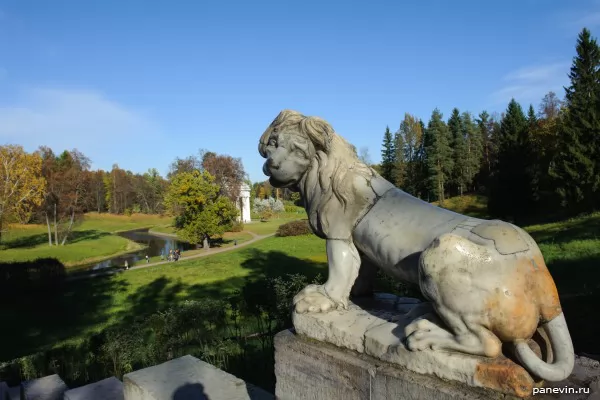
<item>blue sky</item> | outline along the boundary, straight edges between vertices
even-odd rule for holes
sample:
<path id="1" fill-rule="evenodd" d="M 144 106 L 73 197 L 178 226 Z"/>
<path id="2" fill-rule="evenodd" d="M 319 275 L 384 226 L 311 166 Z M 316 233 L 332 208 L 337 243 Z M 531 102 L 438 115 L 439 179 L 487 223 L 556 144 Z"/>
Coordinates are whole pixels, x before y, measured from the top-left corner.
<path id="1" fill-rule="evenodd" d="M 579 31 L 586 25 L 595 37 L 600 36 L 600 0 L 434 1 L 285 1 L 189 1 L 115 0 L 92 1 L 0 0 L 0 144 L 22 144 L 29 152 L 44 144 L 58 151 L 77 148 L 90 157 L 94 168 L 109 169 L 114 162 L 137 173 L 155 167 L 164 174 L 173 158 L 194 154 L 201 148 L 241 158 L 252 181 L 264 180 L 257 144 L 260 135 L 280 110 L 288 108 L 325 118 L 357 148 L 368 146 L 373 162 L 379 162 L 382 137 L 387 124 L 395 132 L 406 111 L 427 120 L 436 106 L 448 117 L 453 107 L 476 114 L 483 110 L 502 112 L 513 95 L 525 107 L 537 103 L 549 89 L 562 96 Z"/>

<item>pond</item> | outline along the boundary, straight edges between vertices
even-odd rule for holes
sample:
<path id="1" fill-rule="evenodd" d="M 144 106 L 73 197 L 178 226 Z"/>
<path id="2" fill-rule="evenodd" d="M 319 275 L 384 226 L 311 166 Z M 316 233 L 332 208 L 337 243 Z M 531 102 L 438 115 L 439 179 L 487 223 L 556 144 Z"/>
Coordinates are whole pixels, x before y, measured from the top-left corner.
<path id="1" fill-rule="evenodd" d="M 161 250 L 165 255 L 165 259 L 170 249 L 180 249 L 182 252 L 188 250 L 197 248 L 196 246 L 167 236 L 161 236 L 149 233 L 148 229 L 121 232 L 118 235 L 143 245 L 147 246 L 147 248 L 139 251 L 126 254 L 86 266 L 86 270 L 97 270 L 105 268 L 118 267 L 123 267 L 126 260 L 131 267 L 136 261 L 144 259 L 146 255 L 152 257 L 161 255 Z"/>

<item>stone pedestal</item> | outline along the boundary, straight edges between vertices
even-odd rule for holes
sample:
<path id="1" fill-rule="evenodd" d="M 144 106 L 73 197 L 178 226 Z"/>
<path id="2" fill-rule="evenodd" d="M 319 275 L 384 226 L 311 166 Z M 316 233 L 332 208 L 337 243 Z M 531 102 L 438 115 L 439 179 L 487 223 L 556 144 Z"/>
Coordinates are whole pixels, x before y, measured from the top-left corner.
<path id="1" fill-rule="evenodd" d="M 194 357 L 187 355 L 158 365 L 126 374 L 123 379 L 124 391 L 124 400 L 163 400 L 167 399 L 182 400 L 272 400 L 273 396 L 265 391 Z"/>
<path id="2" fill-rule="evenodd" d="M 276 399 L 281 400 L 312 400 L 316 399 L 339 400 L 398 400 L 403 399 L 422 400 L 516 400 L 518 397 L 497 391 L 448 380 L 444 380 L 432 374 L 417 373 L 361 353 L 311 339 L 297 334 L 290 330 L 285 330 L 275 336 L 275 346 Z M 537 393 L 530 392 L 525 396 L 537 400 L 600 400 L 600 362 L 577 356 L 574 372 L 568 380 L 536 389 Z"/>
<path id="3" fill-rule="evenodd" d="M 100 381 L 77 388 L 66 391 L 64 395 L 64 400 L 122 400 L 124 399 L 122 382 L 115 377 L 111 377 Z"/>
<path id="4" fill-rule="evenodd" d="M 56 374 L 24 382 L 21 385 L 21 400 L 62 400 L 65 392 L 69 389 L 67 386 L 57 374 Z"/>
<path id="5" fill-rule="evenodd" d="M 8 385 L 4 382 L 0 382 L 0 400 L 10 400 L 9 393 L 9 389 Z"/>

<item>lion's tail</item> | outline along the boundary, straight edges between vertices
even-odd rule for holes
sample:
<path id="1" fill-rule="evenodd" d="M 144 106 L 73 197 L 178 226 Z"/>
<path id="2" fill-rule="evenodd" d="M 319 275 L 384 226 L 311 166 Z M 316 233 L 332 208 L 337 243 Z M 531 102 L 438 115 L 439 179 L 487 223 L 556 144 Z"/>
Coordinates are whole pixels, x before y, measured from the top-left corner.
<path id="1" fill-rule="evenodd" d="M 558 315 L 542 326 L 549 338 L 553 354 L 553 362 L 549 363 L 545 362 L 537 356 L 529 346 L 525 340 L 519 340 L 514 343 L 517 357 L 521 364 L 531 373 L 544 380 L 551 381 L 560 381 L 567 378 L 571 373 L 574 367 L 574 351 L 572 342 L 563 312 Z"/>

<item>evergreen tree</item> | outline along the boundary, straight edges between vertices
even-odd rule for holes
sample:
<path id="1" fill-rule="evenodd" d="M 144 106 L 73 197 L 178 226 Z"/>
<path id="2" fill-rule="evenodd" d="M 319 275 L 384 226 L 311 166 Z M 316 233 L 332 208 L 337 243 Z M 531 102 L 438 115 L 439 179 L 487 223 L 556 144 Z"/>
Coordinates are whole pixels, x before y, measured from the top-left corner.
<path id="1" fill-rule="evenodd" d="M 498 217 L 511 220 L 518 223 L 532 211 L 532 203 L 530 181 L 528 175 L 530 154 L 528 136 L 528 123 L 521 107 L 513 98 L 508 106 L 507 111 L 501 122 L 497 163 L 495 169 L 488 205 L 488 209 L 491 214 Z"/>
<path id="2" fill-rule="evenodd" d="M 466 188 L 468 189 L 473 188 L 475 177 L 478 173 L 481 167 L 483 152 L 483 143 L 480 130 L 476 123 L 473 120 L 469 112 L 463 112 L 461 116 L 463 136 L 466 142 L 466 154 L 464 176 Z"/>
<path id="3" fill-rule="evenodd" d="M 451 144 L 453 152 L 452 156 L 453 160 L 453 168 L 451 176 L 452 185 L 455 189 L 456 193 L 462 196 L 464 190 L 468 183 L 466 175 L 467 167 L 467 147 L 459 109 L 454 108 L 448 122 L 448 127 L 451 137 Z"/>
<path id="4" fill-rule="evenodd" d="M 442 206 L 445 199 L 446 186 L 453 170 L 453 164 L 450 132 L 447 125 L 443 120 L 443 114 L 436 108 L 433 112 L 426 130 L 426 159 L 429 178 L 429 188 Z"/>
<path id="5" fill-rule="evenodd" d="M 590 31 L 584 28 L 579 35 L 576 49 L 577 55 L 574 60 L 569 74 L 571 85 L 565 89 L 566 111 L 559 139 L 558 150 L 551 173 L 556 182 L 557 191 L 561 199 L 561 203 L 572 212 L 578 212 L 589 211 L 600 206 L 600 49 L 595 39 L 591 37 Z"/>
<path id="6" fill-rule="evenodd" d="M 395 164 L 395 150 L 394 139 L 390 130 L 387 126 L 384 136 L 382 152 L 382 161 L 380 167 L 381 172 L 381 176 L 385 179 L 393 183 L 394 181 L 393 173 Z"/>

